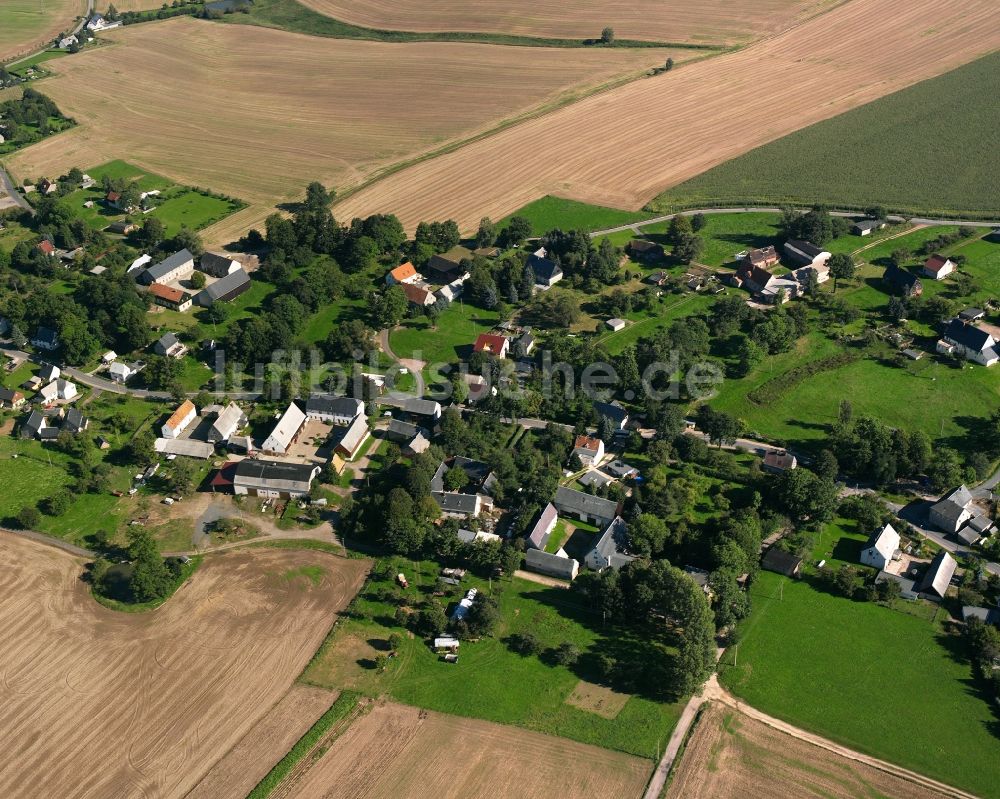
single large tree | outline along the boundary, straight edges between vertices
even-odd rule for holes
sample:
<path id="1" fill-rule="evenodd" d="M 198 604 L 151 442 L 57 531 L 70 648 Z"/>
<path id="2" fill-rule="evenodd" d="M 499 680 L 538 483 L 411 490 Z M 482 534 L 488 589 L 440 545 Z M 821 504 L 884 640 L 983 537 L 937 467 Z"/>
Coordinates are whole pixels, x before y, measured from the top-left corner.
<path id="1" fill-rule="evenodd" d="M 829 265 L 830 273 L 834 280 L 834 294 L 837 290 L 839 279 L 849 280 L 854 276 L 856 269 L 854 261 L 851 255 L 843 253 L 836 253 L 830 258 Z"/>

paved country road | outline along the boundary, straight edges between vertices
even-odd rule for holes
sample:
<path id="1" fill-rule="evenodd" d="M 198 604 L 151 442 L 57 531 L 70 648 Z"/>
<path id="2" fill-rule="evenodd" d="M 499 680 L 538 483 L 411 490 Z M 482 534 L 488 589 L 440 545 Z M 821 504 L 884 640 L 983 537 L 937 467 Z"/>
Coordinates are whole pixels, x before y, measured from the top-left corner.
<path id="1" fill-rule="evenodd" d="M 34 210 L 24 197 L 17 191 L 9 175 L 4 168 L 0 164 L 0 191 L 4 192 L 21 208 L 30 214 L 34 215 Z"/>

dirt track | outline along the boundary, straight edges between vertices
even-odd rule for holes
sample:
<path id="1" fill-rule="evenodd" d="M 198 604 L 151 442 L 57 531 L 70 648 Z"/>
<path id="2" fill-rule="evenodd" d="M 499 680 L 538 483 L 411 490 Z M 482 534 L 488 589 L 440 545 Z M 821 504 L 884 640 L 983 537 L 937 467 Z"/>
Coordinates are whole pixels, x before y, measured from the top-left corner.
<path id="1" fill-rule="evenodd" d="M 648 761 L 575 742 L 489 722 L 456 717 L 389 703 L 376 706 L 369 714 L 354 722 L 288 795 L 294 799 L 407 799 L 485 797 L 500 799 L 568 799 L 572 797 L 639 797 L 652 767 Z"/>
<path id="2" fill-rule="evenodd" d="M 149 614 L 120 614 L 97 605 L 80 579 L 81 562 L 69 554 L 9 535 L 0 535 L 0 547 L 5 567 L 0 574 L 0 629 L 4 629 L 4 644 L 0 651 L 0 699 L 5 723 L 0 727 L 0 796 L 21 799 L 137 797 L 182 797 L 277 703 L 315 651 L 335 617 L 359 587 L 368 563 L 336 558 L 318 552 L 260 549 L 209 557 L 196 574 L 163 607 Z M 319 565 L 323 572 L 301 570 Z"/>
<path id="3" fill-rule="evenodd" d="M 449 153 L 404 169 L 354 194 L 334 209 L 339 219 L 392 210 L 411 230 L 419 220 L 455 218 L 464 230 L 471 230 L 483 215 L 498 219 L 546 193 L 625 208 L 637 208 L 666 188 L 759 145 L 965 63 L 1000 47 L 1000 3 L 992 0 L 853 0 L 790 30 L 734 53 L 702 61 L 594 96 Z"/>
<path id="4" fill-rule="evenodd" d="M 851 761 L 780 732 L 735 710 L 714 702 L 707 705 L 666 794 L 667 799 L 744 799 L 764 796 L 775 799 L 821 796 L 830 799 L 867 799 L 876 796 L 892 799 L 943 799 L 946 795 L 856 762 Z"/>

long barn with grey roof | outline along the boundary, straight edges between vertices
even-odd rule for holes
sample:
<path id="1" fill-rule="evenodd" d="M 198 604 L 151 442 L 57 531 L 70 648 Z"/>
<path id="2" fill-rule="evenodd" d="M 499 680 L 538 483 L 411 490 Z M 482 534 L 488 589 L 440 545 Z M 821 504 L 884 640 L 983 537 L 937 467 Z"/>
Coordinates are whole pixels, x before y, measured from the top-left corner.
<path id="1" fill-rule="evenodd" d="M 194 257 L 190 251 L 185 248 L 178 252 L 171 255 L 162 261 L 147 268 L 139 274 L 138 281 L 144 285 L 149 285 L 155 282 L 166 283 L 179 279 L 191 274 L 194 270 Z"/>
<path id="2" fill-rule="evenodd" d="M 574 516 L 581 521 L 594 523 L 599 526 L 610 524 L 618 514 L 620 509 L 620 503 L 574 490 L 561 485 L 557 490 L 553 502 L 558 511 L 565 514 Z"/>
<path id="3" fill-rule="evenodd" d="M 214 282 L 196 295 L 194 299 L 195 304 L 204 307 L 210 307 L 217 302 L 229 302 L 249 290 L 251 286 L 250 276 L 241 267 Z"/>

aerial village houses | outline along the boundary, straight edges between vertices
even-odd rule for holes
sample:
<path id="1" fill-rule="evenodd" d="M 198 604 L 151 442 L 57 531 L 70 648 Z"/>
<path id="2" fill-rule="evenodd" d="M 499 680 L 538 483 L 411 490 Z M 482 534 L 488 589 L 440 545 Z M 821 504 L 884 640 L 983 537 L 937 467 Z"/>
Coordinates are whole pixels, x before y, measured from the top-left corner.
<path id="1" fill-rule="evenodd" d="M 623 430 L 626 426 L 629 418 L 627 410 L 617 402 L 607 403 L 594 401 L 592 404 L 595 411 L 599 417 L 607 418 L 615 430 Z"/>
<path id="2" fill-rule="evenodd" d="M 820 248 L 810 242 L 798 240 L 787 240 L 784 245 L 784 250 L 787 256 L 799 266 L 825 267 L 831 257 L 831 253 Z"/>
<path id="3" fill-rule="evenodd" d="M 791 577 L 799 577 L 801 570 L 802 558 L 776 546 L 771 546 L 764 554 L 761 560 L 761 567 L 765 570 Z"/>
<path id="4" fill-rule="evenodd" d="M 543 550 L 545 547 L 558 521 L 558 513 L 555 507 L 552 503 L 548 503 L 539 516 L 535 524 L 529 532 L 526 538 L 527 547 Z"/>
<path id="5" fill-rule="evenodd" d="M 552 502 L 559 512 L 576 518 L 585 523 L 589 522 L 599 527 L 609 525 L 620 512 L 620 503 L 574 490 L 564 486 L 559 486 Z"/>
<path id="6" fill-rule="evenodd" d="M 999 358 L 996 348 L 997 342 L 991 334 L 976 326 L 953 318 L 946 326 L 941 338 L 937 343 L 936 348 L 939 353 L 959 356 L 987 367 L 995 365 Z"/>
<path id="7" fill-rule="evenodd" d="M 887 223 L 883 220 L 877 219 L 863 219 L 855 222 L 852 226 L 852 233 L 859 236 L 868 236 L 874 231 L 884 229 Z"/>
<path id="8" fill-rule="evenodd" d="M 320 467 L 314 464 L 300 464 L 257 459 L 245 459 L 238 462 L 232 470 L 232 490 L 237 495 L 248 495 L 269 498 L 298 498 L 309 495 L 313 480 L 319 475 Z"/>
<path id="9" fill-rule="evenodd" d="M 184 291 L 170 286 L 159 283 L 152 283 L 149 288 L 149 294 L 153 299 L 154 303 L 172 310 L 182 312 L 186 311 L 192 307 L 192 299 L 191 295 Z"/>
<path id="10" fill-rule="evenodd" d="M 466 271 L 462 265 L 463 261 L 471 259 L 473 255 L 471 251 L 464 247 L 459 245 L 442 254 L 436 254 L 432 256 L 425 267 L 425 271 L 431 281 L 440 284 L 449 284 Z"/>
<path id="11" fill-rule="evenodd" d="M 928 521 L 931 526 L 953 536 L 964 543 L 973 544 L 993 529 L 993 522 L 974 505 L 972 493 L 964 484 L 949 492 L 929 508 Z"/>
<path id="12" fill-rule="evenodd" d="M 530 267 L 534 275 L 536 285 L 547 288 L 562 280 L 564 275 L 562 270 L 559 265 L 545 256 L 545 249 L 540 249 L 528 257 L 527 266 Z"/>
<path id="13" fill-rule="evenodd" d="M 173 413 L 164 424 L 161 429 L 162 437 L 166 439 L 176 439 L 191 423 L 195 419 L 197 414 L 195 405 L 189 400 L 185 400 Z"/>
<path id="14" fill-rule="evenodd" d="M 442 412 L 441 405 L 437 401 L 418 398 L 411 398 L 406 401 L 403 410 L 411 419 L 420 420 L 430 420 L 436 422 L 441 418 Z"/>
<path id="15" fill-rule="evenodd" d="M 441 462 L 430 482 L 431 495 L 441 510 L 443 516 L 454 518 L 474 518 L 485 512 L 493 511 L 493 501 L 490 491 L 496 480 L 486 463 L 463 457 L 455 456 Z M 460 491 L 448 491 L 445 477 L 453 469 L 462 469 L 466 476 L 466 483 Z"/>
<path id="16" fill-rule="evenodd" d="M 924 264 L 922 270 L 924 275 L 936 280 L 941 280 L 954 271 L 957 265 L 948 258 L 939 254 L 934 254 L 927 259 Z"/>
<path id="17" fill-rule="evenodd" d="M 308 398 L 306 404 L 306 415 L 309 419 L 331 423 L 340 426 L 347 426 L 353 423 L 358 416 L 364 414 L 364 404 L 362 400 L 354 398 L 330 395 L 315 395 Z"/>
<path id="18" fill-rule="evenodd" d="M 335 449 L 337 453 L 347 460 L 353 460 L 359 453 L 363 445 L 370 435 L 367 417 L 363 414 L 359 414 L 350 423 L 337 443 Z"/>
<path id="19" fill-rule="evenodd" d="M 628 244 L 626 248 L 628 255 L 638 262 L 647 263 L 654 263 L 664 259 L 665 253 L 662 245 L 643 239 L 632 239 Z"/>
<path id="20" fill-rule="evenodd" d="M 200 291 L 194 298 L 194 303 L 201 307 L 209 308 L 218 302 L 229 302 L 249 290 L 251 286 L 251 280 L 249 275 L 243 268 L 239 268 L 220 278 Z"/>
<path id="21" fill-rule="evenodd" d="M 473 347 L 473 351 L 477 353 L 483 353 L 500 359 L 504 359 L 508 356 L 510 341 L 505 336 L 494 334 L 483 333 L 478 335 Z"/>
<path id="22" fill-rule="evenodd" d="M 429 290 L 424 287 L 406 283 L 400 285 L 409 303 L 414 306 L 420 308 L 428 307 L 436 302 L 434 294 Z"/>
<path id="23" fill-rule="evenodd" d="M 407 261 L 391 270 L 386 274 L 386 285 L 407 284 L 415 283 L 420 280 L 420 276 L 411 262 Z"/>
<path id="24" fill-rule="evenodd" d="M 797 467 L 797 460 L 795 456 L 788 452 L 783 450 L 770 450 L 765 453 L 762 463 L 763 470 L 774 474 L 779 474 Z"/>
<path id="25" fill-rule="evenodd" d="M 900 536 L 890 524 L 886 524 L 882 530 L 875 533 L 870 537 L 865 547 L 861 552 L 860 559 L 863 564 L 871 566 L 881 571 L 886 570 L 893 560 L 899 557 Z"/>
<path id="26" fill-rule="evenodd" d="M 239 406 L 232 402 L 218 415 L 207 433 L 207 440 L 212 443 L 226 442 L 247 424 L 248 420 L 245 414 Z"/>
<path id="27" fill-rule="evenodd" d="M 297 441 L 306 420 L 306 415 L 293 401 L 281 416 L 270 434 L 265 440 L 261 447 L 262 451 L 270 455 L 286 455 L 291 446 Z"/>
<path id="28" fill-rule="evenodd" d="M 769 244 L 767 247 L 751 249 L 744 254 L 741 259 L 741 265 L 749 269 L 757 268 L 767 270 L 779 264 L 780 258 L 774 246 Z"/>
<path id="29" fill-rule="evenodd" d="M 564 555 L 552 554 L 539 549 L 528 549 L 525 555 L 525 565 L 527 569 L 553 577 L 572 581 L 577 577 L 579 570 L 579 564 L 577 560 Z"/>
<path id="30" fill-rule="evenodd" d="M 200 271 L 206 275 L 217 278 L 223 278 L 241 269 L 241 264 L 227 255 L 210 252 L 205 252 L 201 257 L 199 263 Z"/>
<path id="31" fill-rule="evenodd" d="M 183 249 L 160 262 L 151 266 L 146 267 L 138 276 L 138 282 L 147 286 L 153 283 L 166 283 L 185 278 L 192 274 L 194 270 L 194 257 L 187 249 Z"/>
<path id="32" fill-rule="evenodd" d="M 584 435 L 578 435 L 575 440 L 572 455 L 579 459 L 582 464 L 587 467 L 596 465 L 604 458 L 604 443 L 601 439 Z"/>
<path id="33" fill-rule="evenodd" d="M 76 385 L 72 382 L 59 378 L 41 388 L 39 392 L 39 399 L 44 404 L 49 404 L 59 401 L 69 401 L 77 397 L 78 393 Z"/>
<path id="34" fill-rule="evenodd" d="M 918 276 L 913 273 L 894 264 L 890 264 L 883 274 L 883 281 L 888 284 L 891 293 L 905 297 L 917 297 L 923 293 L 923 286 Z"/>
<path id="35" fill-rule="evenodd" d="M 944 599 L 957 567 L 957 563 L 947 551 L 941 550 L 928 567 L 917 589 L 918 592 L 936 599 Z"/>
<path id="36" fill-rule="evenodd" d="M 188 351 L 186 346 L 178 340 L 174 333 L 166 333 L 154 343 L 153 348 L 154 352 L 159 355 L 176 359 L 182 358 Z"/>
<path id="37" fill-rule="evenodd" d="M 119 361 L 117 361 L 109 366 L 108 373 L 111 381 L 120 384 L 124 384 L 141 369 L 138 363 L 129 364 Z"/>
<path id="38" fill-rule="evenodd" d="M 40 326 L 31 340 L 31 343 L 34 347 L 48 351 L 53 351 L 58 349 L 60 343 L 56 332 L 48 327 Z"/>
<path id="39" fill-rule="evenodd" d="M 586 554 L 584 560 L 585 565 L 592 570 L 599 572 L 609 568 L 617 571 L 635 560 L 635 556 L 627 554 L 627 526 L 625 522 L 620 516 L 616 516 Z"/>
<path id="40" fill-rule="evenodd" d="M 18 391 L 0 387 L 0 408 L 6 409 L 17 410 L 24 406 L 26 400 L 25 395 Z"/>

